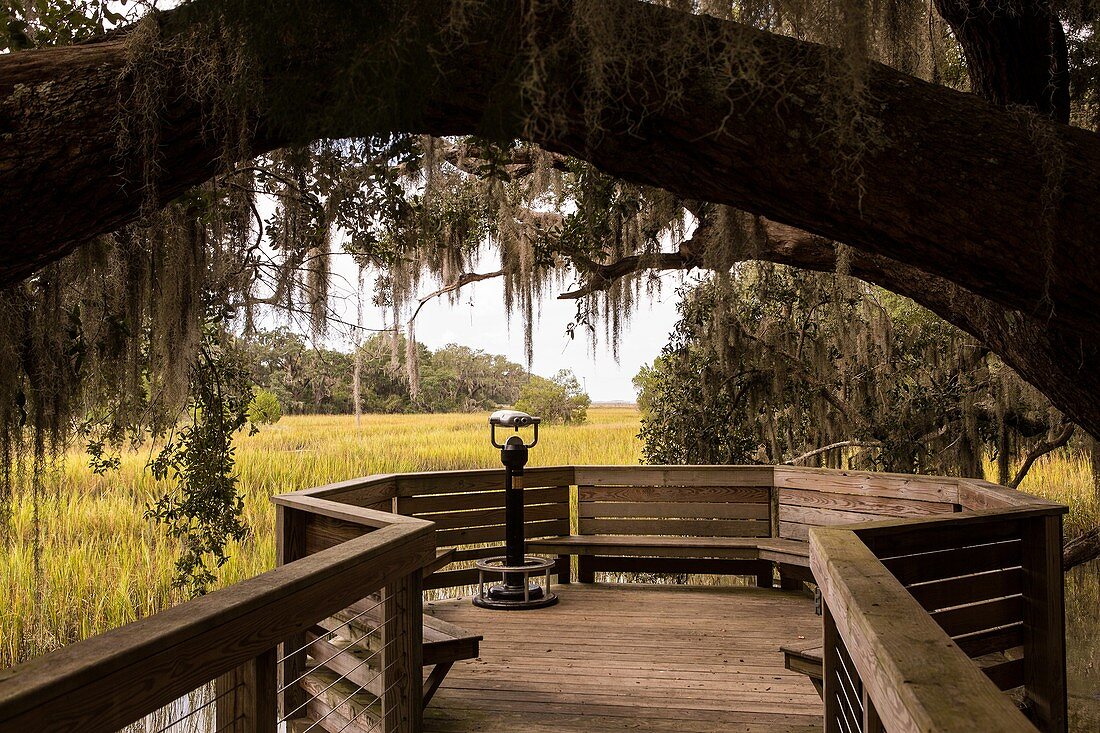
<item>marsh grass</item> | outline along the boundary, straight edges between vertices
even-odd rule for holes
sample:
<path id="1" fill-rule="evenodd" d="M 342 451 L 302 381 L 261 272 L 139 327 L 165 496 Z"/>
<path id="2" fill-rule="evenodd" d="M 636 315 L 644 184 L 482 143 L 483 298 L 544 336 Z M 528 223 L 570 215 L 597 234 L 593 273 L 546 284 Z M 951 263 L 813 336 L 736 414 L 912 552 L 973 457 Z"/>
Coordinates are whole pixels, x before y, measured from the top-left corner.
<path id="1" fill-rule="evenodd" d="M 123 624 L 185 600 L 183 593 L 172 587 L 177 546 L 143 516 L 147 505 L 167 487 L 153 480 L 144 470 L 151 448 L 125 453 L 120 470 L 102 477 L 91 474 L 85 455 L 73 453 L 58 467 L 39 506 L 41 578 L 34 576 L 34 514 L 31 500 L 24 496 L 15 502 L 11 542 L 0 560 L 0 668 Z M 250 537 L 230 549 L 231 560 L 219 571 L 219 585 L 228 585 L 274 567 L 274 513 L 270 495 L 376 473 L 499 467 L 497 452 L 490 447 L 484 414 L 446 414 L 442 415 L 368 415 L 357 425 L 351 416 L 291 416 L 237 442 L 237 455 L 246 522 L 251 529 Z M 636 464 L 640 459 L 639 416 L 633 408 L 594 408 L 584 426 L 547 426 L 531 456 L 531 465 L 580 464 Z M 1071 508 L 1066 524 L 1068 537 L 1100 518 L 1086 461 L 1067 452 L 1042 459 L 1021 488 L 1069 504 Z"/>
<path id="2" fill-rule="evenodd" d="M 73 452 L 57 467 L 38 509 L 41 578 L 34 575 L 34 509 L 29 496 L 15 500 L 11 542 L 0 558 L 0 668 L 121 625 L 185 600 L 186 596 L 172 586 L 177 545 L 143 515 L 146 508 L 168 485 L 154 481 L 143 468 L 150 457 L 150 447 L 124 454 L 120 470 L 99 477 L 90 473 L 85 455 Z M 218 571 L 219 585 L 228 585 L 274 567 L 274 509 L 268 499 L 271 495 L 376 473 L 499 467 L 498 452 L 489 445 L 486 415 L 478 413 L 430 415 L 366 415 L 358 426 L 351 416 L 293 416 L 237 441 L 237 456 L 246 523 L 252 530 L 247 540 L 230 548 L 230 561 Z M 640 452 L 637 411 L 629 408 L 591 408 L 586 425 L 546 427 L 529 465 L 638 463 Z"/>

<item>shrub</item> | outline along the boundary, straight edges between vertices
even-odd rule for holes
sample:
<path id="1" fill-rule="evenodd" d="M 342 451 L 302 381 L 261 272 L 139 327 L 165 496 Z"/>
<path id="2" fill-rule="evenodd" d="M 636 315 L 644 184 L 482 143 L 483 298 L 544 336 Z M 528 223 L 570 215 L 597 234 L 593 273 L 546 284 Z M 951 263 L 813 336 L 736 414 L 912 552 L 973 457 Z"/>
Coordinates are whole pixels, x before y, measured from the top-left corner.
<path id="1" fill-rule="evenodd" d="M 520 388 L 520 395 L 515 405 L 515 409 L 542 417 L 544 421 L 568 424 L 583 423 L 587 418 L 586 410 L 591 404 L 590 398 L 582 389 L 575 375 L 569 370 L 561 370 L 551 379 L 534 376 Z"/>
<path id="2" fill-rule="evenodd" d="M 258 388 L 253 388 L 254 396 L 248 407 L 248 419 L 255 425 L 277 423 L 281 418 L 282 412 L 279 400 L 273 392 Z"/>

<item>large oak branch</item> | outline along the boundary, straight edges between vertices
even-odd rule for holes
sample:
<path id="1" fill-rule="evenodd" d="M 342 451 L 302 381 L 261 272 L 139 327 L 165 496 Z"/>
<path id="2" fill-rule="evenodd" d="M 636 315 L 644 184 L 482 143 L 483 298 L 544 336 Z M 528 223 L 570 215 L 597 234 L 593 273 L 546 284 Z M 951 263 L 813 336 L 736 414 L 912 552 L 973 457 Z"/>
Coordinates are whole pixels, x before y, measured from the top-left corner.
<path id="1" fill-rule="evenodd" d="M 836 99 L 837 55 L 828 49 L 711 18 L 690 16 L 635 0 L 602 0 L 598 33 L 589 32 L 594 3 L 569 0 L 465 2 L 461 35 L 441 19 L 453 17 L 449 0 L 421 0 L 405 3 L 316 1 L 297 26 L 279 14 L 287 4 L 242 0 L 197 0 L 162 16 L 163 36 L 170 39 L 226 11 L 216 22 L 231 26 L 233 16 L 253 19 L 241 32 L 246 48 L 262 49 L 254 153 L 292 142 L 398 131 L 526 137 L 553 151 L 576 155 L 619 177 L 665 188 L 685 197 L 730 204 L 941 276 L 979 295 L 1079 334 L 1100 334 L 1099 250 L 1094 246 L 1094 215 L 1100 199 L 1100 137 L 1082 130 L 1046 124 L 872 63 L 866 71 L 867 102 L 852 125 Z M 139 165 L 116 145 L 120 106 L 134 96 L 130 78 L 121 76 L 128 56 L 125 38 L 70 48 L 16 53 L 0 57 L 0 267 L 0 282 L 13 282 L 97 234 L 136 219 L 142 203 Z M 203 102 L 183 76 L 195 48 L 155 59 L 165 93 L 159 136 L 160 196 L 166 199 L 211 176 L 225 151 L 205 129 Z M 531 68 L 538 68 L 539 84 L 531 85 Z"/>
<path id="2" fill-rule="evenodd" d="M 879 255 L 854 250 L 844 263 L 849 274 L 914 300 L 978 340 L 1041 392 L 1062 412 L 1093 436 L 1100 435 L 1100 342 L 1071 333 L 980 297 L 941 277 Z M 586 282 L 579 288 L 558 297 L 574 300 L 606 288 L 619 279 L 642 271 L 708 268 L 702 253 L 711 248 L 710 238 L 724 235 L 705 215 L 690 239 L 675 252 L 625 257 L 610 263 L 593 265 L 583 273 Z M 763 218 L 758 222 L 758 237 L 737 259 L 754 259 L 823 272 L 837 271 L 836 245 L 830 240 Z"/>

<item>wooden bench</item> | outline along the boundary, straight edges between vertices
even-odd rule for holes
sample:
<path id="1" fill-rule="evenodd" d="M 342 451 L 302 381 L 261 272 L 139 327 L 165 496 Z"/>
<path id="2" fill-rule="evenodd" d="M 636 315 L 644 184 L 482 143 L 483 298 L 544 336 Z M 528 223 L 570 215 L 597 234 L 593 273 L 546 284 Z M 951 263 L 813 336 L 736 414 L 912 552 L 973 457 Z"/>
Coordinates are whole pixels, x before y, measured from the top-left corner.
<path id="1" fill-rule="evenodd" d="M 808 544 L 800 540 L 775 538 L 771 486 L 645 486 L 579 485 L 578 490 L 578 534 L 532 540 L 527 543 L 529 552 L 578 556 L 578 580 L 591 583 L 596 572 L 652 572 L 756 575 L 759 586 L 772 586 L 773 562 L 779 565 L 785 586 L 812 578 L 809 572 Z"/>

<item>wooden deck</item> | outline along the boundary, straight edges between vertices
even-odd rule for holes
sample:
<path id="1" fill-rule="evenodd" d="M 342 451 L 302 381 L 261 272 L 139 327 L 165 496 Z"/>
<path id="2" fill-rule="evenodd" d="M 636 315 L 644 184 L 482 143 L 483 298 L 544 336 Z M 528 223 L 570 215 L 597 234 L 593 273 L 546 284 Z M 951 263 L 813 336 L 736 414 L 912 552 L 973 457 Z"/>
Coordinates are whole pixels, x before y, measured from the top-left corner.
<path id="1" fill-rule="evenodd" d="M 484 636 L 479 659 L 457 663 L 425 712 L 425 733 L 468 731 L 654 731 L 746 733 L 773 731 L 805 733 L 822 730 L 822 703 L 808 677 L 785 669 L 780 646 L 821 634 L 821 618 L 814 615 L 812 600 L 798 593 L 748 587 L 719 588 L 633 585 L 575 584 L 554 587 L 562 602 L 553 608 L 522 612 L 495 611 L 473 607 L 469 599 L 430 602 L 427 612 Z"/>

